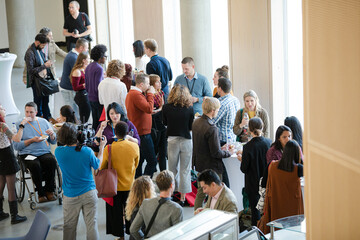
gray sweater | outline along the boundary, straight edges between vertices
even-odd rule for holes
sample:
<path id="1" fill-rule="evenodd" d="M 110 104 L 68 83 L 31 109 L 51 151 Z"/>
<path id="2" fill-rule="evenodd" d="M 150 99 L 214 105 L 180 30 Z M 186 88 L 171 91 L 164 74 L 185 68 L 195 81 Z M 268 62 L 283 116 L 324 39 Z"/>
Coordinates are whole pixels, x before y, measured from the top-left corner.
<path id="1" fill-rule="evenodd" d="M 157 215 L 147 237 L 150 237 L 165 230 L 170 227 L 182 221 L 183 219 L 183 211 L 182 207 L 178 204 L 168 199 L 159 209 Z M 141 227 L 145 224 L 146 228 L 147 227 L 159 203 L 160 197 L 156 197 L 156 198 L 144 200 L 134 220 L 131 225 L 130 230 L 131 236 L 137 239 L 143 239 L 145 234 L 141 231 Z"/>

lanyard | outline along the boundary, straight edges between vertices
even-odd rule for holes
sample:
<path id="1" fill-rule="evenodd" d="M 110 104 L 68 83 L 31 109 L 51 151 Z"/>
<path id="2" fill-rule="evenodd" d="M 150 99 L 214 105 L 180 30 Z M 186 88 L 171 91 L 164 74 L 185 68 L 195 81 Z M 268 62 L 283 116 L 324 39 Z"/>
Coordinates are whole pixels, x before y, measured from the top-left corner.
<path id="1" fill-rule="evenodd" d="M 29 122 L 28 122 L 31 127 L 42 137 L 43 135 L 40 125 L 38 120 L 36 120 L 38 124 L 40 132 Z M 46 145 L 49 146 L 47 141 L 46 140 Z"/>
<path id="2" fill-rule="evenodd" d="M 191 96 L 192 94 L 192 92 L 194 87 L 195 81 L 197 79 L 193 78 L 192 81 L 193 82 L 192 85 L 191 90 L 189 84 L 189 80 L 185 77 L 188 89 L 189 89 Z"/>
<path id="3" fill-rule="evenodd" d="M 114 131 L 113 123 L 111 121 L 111 126 L 113 134 L 113 138 L 116 138 Z"/>

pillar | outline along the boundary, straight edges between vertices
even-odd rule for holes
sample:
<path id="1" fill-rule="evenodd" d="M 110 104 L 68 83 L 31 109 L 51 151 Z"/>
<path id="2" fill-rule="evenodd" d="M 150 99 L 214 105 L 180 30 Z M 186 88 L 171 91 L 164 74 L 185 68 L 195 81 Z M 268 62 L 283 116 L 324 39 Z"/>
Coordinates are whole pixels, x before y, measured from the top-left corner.
<path id="1" fill-rule="evenodd" d="M 14 64 L 14 67 L 23 67 L 25 63 L 24 60 L 24 56 L 29 44 L 33 43 L 36 35 L 35 12 L 35 7 L 34 0 L 25 0 L 27 1 L 19 0 L 6 0 L 6 7 L 8 28 L 9 44 L 9 48 L 10 52 L 16 54 L 17 58 Z"/>
<path id="2" fill-rule="evenodd" d="M 181 29 L 182 49 L 182 54 L 184 58 L 188 56 L 193 58 L 195 62 L 195 70 L 199 73 L 207 77 L 209 81 L 210 86 L 213 86 L 212 75 L 213 77 L 212 66 L 212 55 L 211 20 L 211 16 L 210 1 L 206 0 L 181 0 L 180 3 Z"/>

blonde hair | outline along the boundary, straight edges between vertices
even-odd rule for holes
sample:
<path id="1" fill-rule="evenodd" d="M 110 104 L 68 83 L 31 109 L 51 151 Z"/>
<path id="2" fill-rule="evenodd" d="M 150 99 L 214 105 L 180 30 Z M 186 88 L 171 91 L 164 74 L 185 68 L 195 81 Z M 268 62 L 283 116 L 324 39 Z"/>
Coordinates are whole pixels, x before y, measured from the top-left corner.
<path id="1" fill-rule="evenodd" d="M 149 176 L 141 176 L 134 181 L 130 190 L 125 210 L 126 215 L 126 219 L 130 221 L 131 220 L 131 216 L 133 212 L 136 207 L 140 207 L 144 199 L 150 198 L 154 198 L 156 196 L 153 182 L 152 181 Z"/>
<path id="2" fill-rule="evenodd" d="M 243 97 L 244 101 L 244 105 L 245 105 L 243 113 L 244 112 L 249 112 L 249 110 L 246 105 L 245 102 L 245 98 L 249 97 L 253 97 L 255 100 L 255 111 L 257 112 L 261 110 L 262 108 L 259 102 L 259 99 L 255 91 L 252 90 L 248 90 L 250 91 L 245 92 Z"/>
<path id="3" fill-rule="evenodd" d="M 89 56 L 90 55 L 86 52 L 81 52 L 78 56 L 76 61 L 71 71 L 70 76 L 70 80 L 72 84 L 72 75 L 75 70 L 83 68 L 84 64 L 83 60 L 88 58 Z"/>
<path id="4" fill-rule="evenodd" d="M 204 97 L 202 105 L 203 114 L 207 114 L 214 110 L 216 110 L 220 108 L 220 102 L 217 98 L 211 97 Z"/>
<path id="5" fill-rule="evenodd" d="M 179 106 L 183 107 L 187 107 L 187 108 L 192 105 L 192 102 L 191 95 L 187 87 L 184 86 L 179 84 L 176 84 L 171 90 L 168 99 L 168 103 L 172 104 L 175 106 L 179 105 Z"/>
<path id="6" fill-rule="evenodd" d="M 107 77 L 116 77 L 120 79 L 125 75 L 125 65 L 119 60 L 113 60 L 109 62 L 108 67 L 106 73 Z"/>
<path id="7" fill-rule="evenodd" d="M 149 75 L 150 85 L 153 86 L 154 86 L 157 81 L 160 81 L 160 77 L 156 74 L 151 74 Z"/>

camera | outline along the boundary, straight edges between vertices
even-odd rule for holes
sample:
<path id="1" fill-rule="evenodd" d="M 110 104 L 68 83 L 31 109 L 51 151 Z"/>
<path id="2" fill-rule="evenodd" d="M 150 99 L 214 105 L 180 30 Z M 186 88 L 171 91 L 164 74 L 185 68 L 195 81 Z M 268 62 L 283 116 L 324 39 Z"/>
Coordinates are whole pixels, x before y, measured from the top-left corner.
<path id="1" fill-rule="evenodd" d="M 84 124 L 77 125 L 77 138 L 78 144 L 77 142 L 76 150 L 80 151 L 83 145 L 84 146 L 92 147 L 95 145 L 94 140 L 96 139 L 95 136 L 95 131 L 90 127 L 88 126 L 91 124 L 86 124 L 88 123 Z"/>

